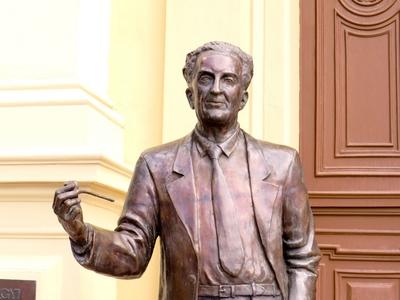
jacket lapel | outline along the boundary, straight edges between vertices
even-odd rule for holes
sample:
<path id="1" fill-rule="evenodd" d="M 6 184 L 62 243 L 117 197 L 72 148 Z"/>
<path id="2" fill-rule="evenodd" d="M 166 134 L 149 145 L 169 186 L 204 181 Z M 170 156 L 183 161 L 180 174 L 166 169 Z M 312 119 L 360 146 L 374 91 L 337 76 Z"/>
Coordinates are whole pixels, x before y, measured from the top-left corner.
<path id="1" fill-rule="evenodd" d="M 192 134 L 190 134 L 184 138 L 182 144 L 178 147 L 172 173 L 166 181 L 166 187 L 169 195 L 177 213 L 185 228 L 189 235 L 193 245 L 195 245 L 196 228 L 196 199 L 194 185 L 193 167 L 192 164 L 191 154 Z"/>
<path id="2" fill-rule="evenodd" d="M 276 200 L 281 189 L 280 186 L 268 181 L 270 174 L 271 176 L 272 169 L 264 157 L 261 147 L 255 139 L 247 134 L 245 135 L 247 146 L 248 160 L 253 204 L 257 227 L 258 228 L 264 250 L 275 273 L 279 285 L 283 292 L 285 287 L 283 279 L 281 275 L 282 270 L 276 257 L 274 246 L 276 243 L 280 243 L 282 241 L 275 241 L 271 235 L 271 230 L 282 230 L 278 228 L 273 228 L 272 219 L 276 204 Z"/>
<path id="3" fill-rule="evenodd" d="M 247 134 L 245 135 L 247 146 L 248 160 L 252 195 L 257 225 L 261 236 L 264 247 L 266 246 L 269 233 L 274 206 L 280 187 L 279 186 L 268 181 L 268 179 L 271 173 L 271 167 L 265 159 L 261 147 L 255 139 Z"/>

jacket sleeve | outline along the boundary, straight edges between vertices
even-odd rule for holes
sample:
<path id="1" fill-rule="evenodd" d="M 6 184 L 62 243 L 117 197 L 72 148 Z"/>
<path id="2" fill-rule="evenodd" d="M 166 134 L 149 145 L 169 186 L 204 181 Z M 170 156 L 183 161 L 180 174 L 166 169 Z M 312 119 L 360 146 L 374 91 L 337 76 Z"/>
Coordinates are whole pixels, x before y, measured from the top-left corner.
<path id="1" fill-rule="evenodd" d="M 313 216 L 309 204 L 307 191 L 303 182 L 302 168 L 300 162 L 297 152 L 295 152 L 289 170 L 284 188 L 283 219 L 283 239 L 284 253 L 289 280 L 289 300 L 315 300 L 315 289 L 318 263 L 320 259 L 320 253 L 315 238 Z"/>
<path id="2" fill-rule="evenodd" d="M 94 271 L 122 278 L 135 278 L 140 276 L 144 272 L 151 257 L 155 242 L 159 232 L 158 205 L 157 195 L 154 182 L 145 159 L 141 156 L 137 163 L 124 206 L 117 228 L 113 231 L 97 228 L 92 225 L 88 224 L 88 241 L 86 245 L 82 246 L 78 246 L 71 241 L 71 245 L 73 253 L 77 261 L 83 266 Z"/>

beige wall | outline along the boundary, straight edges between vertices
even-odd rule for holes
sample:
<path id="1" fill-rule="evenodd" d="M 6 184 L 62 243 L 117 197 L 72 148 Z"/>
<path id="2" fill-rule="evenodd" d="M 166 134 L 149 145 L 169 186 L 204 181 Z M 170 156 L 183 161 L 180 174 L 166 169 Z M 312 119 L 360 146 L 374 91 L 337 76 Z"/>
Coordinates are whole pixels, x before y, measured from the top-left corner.
<path id="1" fill-rule="evenodd" d="M 195 116 L 189 110 L 184 93 L 186 86 L 181 73 L 186 53 L 205 42 L 212 40 L 224 40 L 237 45 L 254 56 L 255 70 L 253 82 L 250 88 L 251 96 L 250 101 L 246 108 L 241 112 L 240 121 L 243 128 L 260 138 L 297 147 L 298 143 L 298 101 L 299 85 L 298 80 L 299 30 L 299 22 L 298 1 L 284 0 L 272 0 L 268 1 L 260 0 L 247 1 L 235 0 L 223 0 L 215 1 L 211 0 L 197 1 L 178 0 L 167 1 L 165 35 L 165 65 L 163 109 L 163 137 L 164 141 L 175 139 L 188 132 L 195 122 Z M 175 121 L 178 114 L 179 122 Z"/>
<path id="2" fill-rule="evenodd" d="M 203 43 L 212 40 L 222 40 L 234 43 L 254 56 L 255 74 L 250 90 L 251 96 L 248 106 L 241 112 L 240 121 L 242 127 L 257 137 L 298 147 L 298 73 L 299 23 L 298 0 L 176 0 L 172 1 L 160 0 L 132 1 L 128 0 L 13 0 L 0 3 L 0 35 L 2 39 L 0 55 L 0 139 L 3 143 L 0 148 L 0 209 L 8 214 L 0 223 L 0 278 L 34 279 L 38 284 L 38 299 L 127 300 L 157 299 L 158 291 L 159 247 L 142 279 L 134 281 L 115 280 L 83 269 L 75 263 L 70 252 L 67 239 L 51 210 L 52 192 L 66 180 L 76 179 L 85 187 L 113 197 L 118 201 L 112 204 L 85 197 L 83 207 L 86 219 L 96 225 L 111 228 L 115 226 L 135 162 L 140 152 L 149 147 L 178 138 L 191 130 L 195 123 L 194 114 L 187 104 L 184 92 L 186 87 L 181 71 L 186 53 Z"/>
<path id="3" fill-rule="evenodd" d="M 132 168 L 142 150 L 162 143 L 163 94 L 165 11 L 165 2 L 158 0 L 137 1 L 125 0 L 112 0 L 111 17 L 110 69 L 109 94 L 114 101 L 115 109 L 125 117 L 125 129 L 124 134 L 125 140 L 124 159 Z M 157 244 L 154 256 L 141 280 L 118 281 L 118 300 L 139 299 L 157 299 L 158 293 L 159 257 L 159 244 Z"/>
<path id="4" fill-rule="evenodd" d="M 165 5 L 164 1 L 156 0 L 137 1 L 125 0 L 113 0 L 111 10 L 111 37 L 109 61 L 110 65 L 110 80 L 108 85 L 109 95 L 113 100 L 115 109 L 125 117 L 125 160 L 133 165 L 141 151 L 148 147 L 160 144 L 162 140 L 164 59 Z"/>

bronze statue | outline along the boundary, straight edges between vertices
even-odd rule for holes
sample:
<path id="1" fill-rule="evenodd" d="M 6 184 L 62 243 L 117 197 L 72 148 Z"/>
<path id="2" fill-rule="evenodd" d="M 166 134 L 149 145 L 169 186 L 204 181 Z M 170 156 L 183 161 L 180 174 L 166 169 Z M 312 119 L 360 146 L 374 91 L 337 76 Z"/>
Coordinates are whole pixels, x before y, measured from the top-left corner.
<path id="1" fill-rule="evenodd" d="M 257 140 L 242 130 L 237 121 L 238 113 L 246 104 L 248 97 L 247 89 L 253 74 L 253 59 L 237 47 L 223 42 L 210 42 L 188 54 L 183 72 L 188 85 L 186 94 L 190 107 L 196 111 L 198 123 L 192 132 L 179 140 L 147 150 L 139 158 L 117 228 L 112 232 L 84 223 L 78 195 L 80 191 L 77 183 L 71 182 L 56 191 L 53 208 L 63 226 L 69 235 L 74 256 L 81 265 L 92 270 L 122 278 L 137 278 L 143 273 L 150 259 L 156 239 L 160 236 L 162 257 L 159 299 L 168 300 L 244 299 L 305 300 L 315 299 L 316 268 L 320 257 L 314 234 L 313 219 L 308 201 L 307 192 L 302 179 L 302 170 L 297 152 L 290 148 Z"/>

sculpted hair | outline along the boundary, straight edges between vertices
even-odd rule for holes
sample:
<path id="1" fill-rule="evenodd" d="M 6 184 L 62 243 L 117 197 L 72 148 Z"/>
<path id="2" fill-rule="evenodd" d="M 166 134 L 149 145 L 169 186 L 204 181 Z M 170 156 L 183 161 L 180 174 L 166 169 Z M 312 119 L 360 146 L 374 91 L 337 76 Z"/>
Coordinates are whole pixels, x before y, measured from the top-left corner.
<path id="1" fill-rule="evenodd" d="M 225 42 L 217 41 L 213 41 L 205 44 L 199 47 L 193 51 L 187 54 L 184 68 L 183 69 L 183 75 L 188 85 L 192 82 L 195 71 L 197 60 L 200 54 L 207 51 L 215 51 L 217 52 L 236 55 L 241 61 L 243 66 L 242 73 L 243 81 L 245 89 L 247 89 L 249 85 L 253 75 L 253 62 L 252 57 L 243 51 L 238 47 L 229 43 Z"/>

